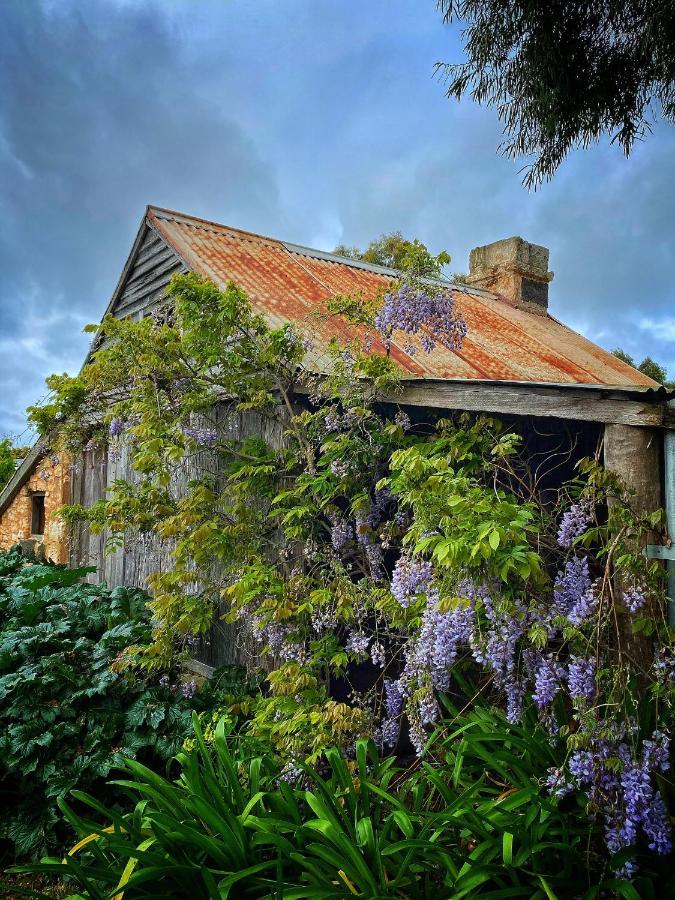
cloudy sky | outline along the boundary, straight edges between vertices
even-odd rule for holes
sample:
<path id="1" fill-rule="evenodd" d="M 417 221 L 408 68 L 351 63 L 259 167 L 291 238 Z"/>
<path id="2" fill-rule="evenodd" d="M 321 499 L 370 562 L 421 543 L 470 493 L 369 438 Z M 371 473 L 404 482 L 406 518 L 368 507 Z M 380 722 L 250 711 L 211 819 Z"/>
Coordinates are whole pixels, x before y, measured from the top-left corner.
<path id="1" fill-rule="evenodd" d="M 609 142 L 569 158 L 552 183 L 531 194 L 522 187 L 520 165 L 496 155 L 501 130 L 492 111 L 448 101 L 433 74 L 434 61 L 461 59 L 458 33 L 443 24 L 432 0 L 32 0 L 2 0 L 0 12 L 0 434 L 20 435 L 25 429 L 24 407 L 45 395 L 44 378 L 52 371 L 78 371 L 88 343 L 81 327 L 101 317 L 148 202 L 318 248 L 331 249 L 338 243 L 364 245 L 375 235 L 397 229 L 453 256 L 452 269 L 465 271 L 471 247 L 515 234 L 551 248 L 551 312 L 605 347 L 621 346 L 639 358 L 649 353 L 675 374 L 675 128 L 661 124 L 627 162 Z"/>

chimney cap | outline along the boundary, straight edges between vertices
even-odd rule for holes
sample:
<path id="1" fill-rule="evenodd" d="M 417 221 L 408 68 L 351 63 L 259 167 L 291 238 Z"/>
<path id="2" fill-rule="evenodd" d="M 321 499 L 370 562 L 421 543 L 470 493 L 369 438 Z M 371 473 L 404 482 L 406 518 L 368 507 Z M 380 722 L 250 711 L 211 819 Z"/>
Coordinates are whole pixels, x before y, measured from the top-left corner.
<path id="1" fill-rule="evenodd" d="M 549 251 L 546 247 L 530 243 L 517 235 L 475 248 L 470 252 L 468 283 L 496 292 L 504 300 L 514 306 L 542 314 L 546 314 L 548 303 L 548 284 L 553 278 L 553 273 L 548 270 Z"/>
<path id="2" fill-rule="evenodd" d="M 514 236 L 474 248 L 470 254 L 470 274 L 479 274 L 496 268 L 516 270 L 531 277 L 540 278 L 550 282 L 553 274 L 548 272 L 549 249 L 541 245 L 533 244 L 518 236 Z"/>

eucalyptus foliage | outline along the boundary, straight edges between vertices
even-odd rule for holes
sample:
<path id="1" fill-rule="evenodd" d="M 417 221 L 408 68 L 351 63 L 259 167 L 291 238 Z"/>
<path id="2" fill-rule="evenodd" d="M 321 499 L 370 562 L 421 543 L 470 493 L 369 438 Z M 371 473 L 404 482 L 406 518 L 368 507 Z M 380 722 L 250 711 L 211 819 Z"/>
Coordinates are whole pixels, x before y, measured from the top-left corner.
<path id="1" fill-rule="evenodd" d="M 466 61 L 436 66 L 449 79 L 448 95 L 458 99 L 468 94 L 476 101 L 495 108 L 507 136 L 501 148 L 508 156 L 534 158 L 524 180 L 529 187 L 551 178 L 571 149 L 588 147 L 606 134 L 619 144 L 628 157 L 635 143 L 647 137 L 658 114 L 672 123 L 675 118 L 675 36 L 672 5 L 654 0 L 550 0 L 546 3 L 527 0 L 437 0 L 446 22 L 457 21 L 461 26 Z"/>
<path id="2" fill-rule="evenodd" d="M 373 738 L 380 748 L 414 748 L 419 756 L 440 718 L 439 695 L 456 690 L 456 676 L 468 667 L 481 675 L 480 690 L 502 706 L 514 726 L 534 699 L 541 725 L 567 748 L 564 764 L 541 776 L 557 800 L 578 791 L 601 822 L 607 852 L 613 855 L 644 842 L 661 855 L 671 850 L 663 787 L 669 767 L 669 738 L 675 671 L 659 564 L 642 557 L 640 543 L 663 523 L 661 511 L 637 516 L 625 486 L 594 459 L 583 460 L 577 477 L 544 504 L 535 474 L 528 470 L 519 437 L 490 418 L 462 416 L 415 422 L 393 402 L 402 377 L 391 348 L 403 345 L 410 356 L 459 347 L 467 330 L 447 286 L 409 279 L 370 299 L 340 295 L 315 315 L 346 317 L 358 330 L 358 340 L 321 348 L 321 372 L 315 371 L 309 325 L 272 327 L 256 314 L 244 293 L 231 283 L 224 292 L 193 274 L 173 278 L 168 307 L 140 321 L 105 319 L 94 360 L 78 378 L 62 383 L 48 407 L 33 415 L 44 430 L 58 429 L 71 453 L 97 442 L 128 448 L 139 479 L 114 483 L 107 498 L 88 511 L 74 506 L 63 512 L 71 521 L 86 518 L 93 529 L 109 528 L 112 542 L 158 540 L 171 552 L 172 565 L 151 576 L 152 642 L 127 652 L 133 665 L 151 671 L 167 666 L 188 635 L 207 633 L 222 600 L 250 650 L 250 668 L 267 667 L 267 691 L 255 701 L 249 732 L 270 744 L 289 773 L 308 762 L 319 764 L 329 746 L 353 755 L 356 740 Z M 242 415 L 275 440 L 243 436 Z M 633 877 L 632 863 L 624 862 L 620 873 Z"/>

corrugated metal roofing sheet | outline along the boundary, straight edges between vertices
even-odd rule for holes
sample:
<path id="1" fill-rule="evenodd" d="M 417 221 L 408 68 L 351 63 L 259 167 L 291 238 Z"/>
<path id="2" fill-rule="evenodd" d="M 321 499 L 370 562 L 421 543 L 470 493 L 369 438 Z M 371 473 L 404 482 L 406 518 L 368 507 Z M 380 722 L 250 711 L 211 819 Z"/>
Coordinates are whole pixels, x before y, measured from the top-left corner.
<path id="1" fill-rule="evenodd" d="M 147 220 L 192 270 L 224 286 L 230 279 L 247 292 L 255 309 L 275 325 L 294 321 L 313 340 L 313 363 L 319 368 L 325 363 L 324 350 L 332 336 L 345 342 L 363 333 L 340 318 L 318 318 L 327 299 L 336 294 L 361 292 L 371 297 L 397 274 L 383 267 L 372 266 L 155 207 L 148 207 Z M 517 309 L 488 292 L 457 285 L 452 287 L 457 306 L 467 323 L 468 332 L 460 351 L 451 351 L 442 347 L 411 357 L 396 343 L 391 354 L 411 377 L 513 381 L 535 383 L 606 385 L 643 389 L 660 387 L 653 381 L 550 316 L 540 315 Z M 376 341 L 373 349 L 383 349 Z"/>

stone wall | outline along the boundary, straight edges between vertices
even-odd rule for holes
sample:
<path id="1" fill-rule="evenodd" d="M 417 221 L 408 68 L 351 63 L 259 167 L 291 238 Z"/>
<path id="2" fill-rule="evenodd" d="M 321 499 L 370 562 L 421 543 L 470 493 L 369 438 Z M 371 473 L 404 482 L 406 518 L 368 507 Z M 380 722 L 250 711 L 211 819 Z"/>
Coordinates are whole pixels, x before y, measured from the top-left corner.
<path id="1" fill-rule="evenodd" d="M 68 562 L 68 551 L 67 528 L 65 522 L 54 514 L 56 510 L 70 501 L 70 462 L 61 454 L 50 454 L 37 461 L 28 479 L 22 486 L 9 505 L 0 516 L 0 548 L 7 548 L 21 541 L 33 540 L 40 545 L 45 556 L 55 562 L 64 563 Z M 35 493 L 44 494 L 44 532 L 42 536 L 32 534 L 33 503 L 32 498 Z"/>

